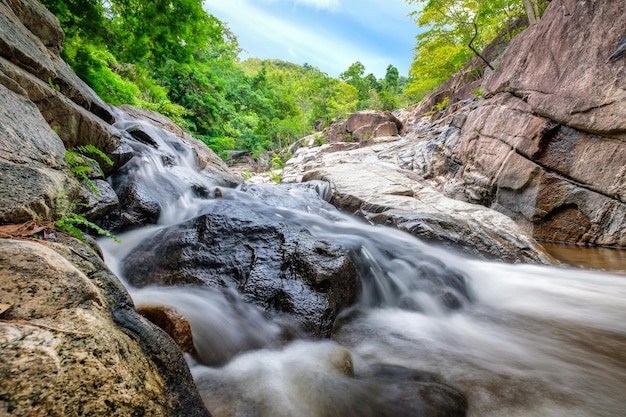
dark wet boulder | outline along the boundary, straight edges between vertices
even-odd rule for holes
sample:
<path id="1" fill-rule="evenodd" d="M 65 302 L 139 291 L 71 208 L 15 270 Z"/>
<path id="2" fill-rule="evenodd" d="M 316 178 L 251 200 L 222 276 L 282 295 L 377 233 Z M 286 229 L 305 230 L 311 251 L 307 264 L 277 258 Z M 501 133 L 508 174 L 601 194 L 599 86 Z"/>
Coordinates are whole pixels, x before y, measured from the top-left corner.
<path id="1" fill-rule="evenodd" d="M 313 336 L 329 336 L 334 319 L 341 310 L 355 302 L 358 289 L 357 272 L 346 250 L 338 245 L 313 237 L 305 231 L 277 216 L 273 208 L 256 203 L 225 198 L 210 201 L 202 214 L 180 224 L 164 228 L 141 244 L 123 260 L 124 273 L 130 284 L 141 287 L 153 284 L 164 285 L 202 284 L 213 287 L 237 289 L 247 301 L 259 306 L 270 315 L 295 320 L 305 332 Z"/>
<path id="2" fill-rule="evenodd" d="M 295 343 L 280 351 L 268 352 L 257 352 L 242 356 L 222 368 L 200 368 L 193 371 L 206 405 L 215 415 L 239 417 L 262 417 L 270 415 L 277 417 L 306 416 L 317 417 L 466 417 L 468 405 L 466 397 L 435 374 L 391 365 L 373 365 L 355 375 L 350 352 L 345 348 L 330 342 Z M 264 378 L 270 371 L 275 377 L 269 385 Z"/>
<path id="3" fill-rule="evenodd" d="M 456 389 L 443 381 L 438 375 L 427 372 L 389 365 L 376 365 L 368 369 L 364 375 L 360 376 L 359 381 L 362 385 L 361 389 L 365 392 L 371 392 L 370 396 L 364 396 L 364 401 L 355 402 L 352 412 L 341 414 L 346 416 L 351 415 L 363 417 L 400 416 L 447 417 L 463 417 L 467 416 L 468 403 L 466 397 Z"/>

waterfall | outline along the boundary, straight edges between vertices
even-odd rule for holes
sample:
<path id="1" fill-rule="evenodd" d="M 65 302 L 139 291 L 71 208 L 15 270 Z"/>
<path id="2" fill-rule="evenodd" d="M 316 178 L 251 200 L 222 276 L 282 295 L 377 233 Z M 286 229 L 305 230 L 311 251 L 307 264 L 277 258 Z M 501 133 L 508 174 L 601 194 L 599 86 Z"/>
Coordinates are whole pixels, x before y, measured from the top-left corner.
<path id="1" fill-rule="evenodd" d="M 412 371 L 429 382 L 433 377 L 460 390 L 469 400 L 468 416 L 550 417 L 575 416 L 616 417 L 626 415 L 626 277 L 622 275 L 560 267 L 507 264 L 466 259 L 448 250 L 426 244 L 401 231 L 368 224 L 336 210 L 321 198 L 329 193 L 322 182 L 309 185 L 316 193 L 286 187 L 285 194 L 275 194 L 273 186 L 244 185 L 238 189 L 218 188 L 196 169 L 190 149 L 143 124 L 140 130 L 148 133 L 142 142 L 128 136 L 136 155 L 111 181 L 118 187 L 132 176 L 141 179 L 141 185 L 159 198 L 159 218 L 154 224 L 121 234 L 122 245 L 100 241 L 108 265 L 124 281 L 123 262 L 140 243 L 159 238 L 161 230 L 215 210 L 216 197 L 242 210 L 250 210 L 260 219 L 278 219 L 311 236 L 338 245 L 348 251 L 361 279 L 360 298 L 336 320 L 331 341 L 284 337 L 284 328 L 235 291 L 194 285 L 171 287 L 128 288 L 136 303 L 165 304 L 176 308 L 190 321 L 198 357 L 187 357 L 195 380 L 210 411 L 216 416 L 405 416 L 393 404 L 397 389 L 385 375 Z M 140 122 L 122 122 L 117 126 L 132 133 Z M 214 357 L 220 358 L 221 366 L 206 366 Z"/>

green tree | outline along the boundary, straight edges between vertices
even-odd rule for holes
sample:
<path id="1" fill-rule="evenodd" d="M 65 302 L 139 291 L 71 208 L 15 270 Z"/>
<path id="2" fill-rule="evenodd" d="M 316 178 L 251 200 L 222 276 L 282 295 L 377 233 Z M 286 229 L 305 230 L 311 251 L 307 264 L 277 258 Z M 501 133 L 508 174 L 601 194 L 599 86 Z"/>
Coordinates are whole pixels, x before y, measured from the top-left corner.
<path id="1" fill-rule="evenodd" d="M 476 56 L 483 60 L 486 66 L 493 66 L 482 54 L 482 49 L 517 18 L 524 14 L 524 8 L 521 0 L 405 0 L 408 4 L 418 6 L 420 10 L 412 13 L 418 25 L 428 29 L 417 37 L 416 53 L 411 67 L 409 84 L 405 90 L 406 94 L 417 100 L 422 98 Z"/>
<path id="2" fill-rule="evenodd" d="M 365 73 L 365 66 L 359 61 L 358 61 L 350 65 L 350 67 L 339 75 L 339 79 L 343 81 L 357 89 L 358 95 L 359 103 L 366 103 L 371 85 L 370 80 L 366 79 L 364 75 Z M 373 81 L 376 81 L 375 76 Z"/>
<path id="3" fill-rule="evenodd" d="M 383 84 L 384 86 L 384 90 L 394 94 L 398 92 L 399 82 L 400 75 L 398 69 L 392 65 L 387 66 Z"/>
<path id="4" fill-rule="evenodd" d="M 372 74 L 365 75 L 365 66 L 357 61 L 343 75 L 343 80 L 335 79 L 309 64 L 299 65 L 277 60 L 250 59 L 240 63 L 238 41 L 225 24 L 204 11 L 200 0 L 106 0 L 42 0 L 59 18 L 67 35 L 63 55 L 73 68 L 103 99 L 113 104 L 128 103 L 164 113 L 224 157 L 225 151 L 236 148 L 252 150 L 254 154 L 278 149 L 313 131 L 318 124 L 326 125 L 337 117 L 370 106 L 374 101 L 379 108 L 390 107 L 393 97 L 382 90 L 385 81 L 379 80 Z"/>

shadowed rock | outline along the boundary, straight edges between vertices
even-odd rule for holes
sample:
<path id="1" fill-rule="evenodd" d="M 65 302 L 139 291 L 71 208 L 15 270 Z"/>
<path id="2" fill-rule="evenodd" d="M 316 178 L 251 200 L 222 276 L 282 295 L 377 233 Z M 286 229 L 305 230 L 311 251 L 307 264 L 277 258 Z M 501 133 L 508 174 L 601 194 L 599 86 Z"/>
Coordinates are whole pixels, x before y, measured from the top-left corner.
<path id="1" fill-rule="evenodd" d="M 260 306 L 270 315 L 276 315 L 294 320 L 309 334 L 320 337 L 330 335 L 332 324 L 339 311 L 355 302 L 358 288 L 356 270 L 346 250 L 335 244 L 316 238 L 275 216 L 274 209 L 250 201 L 251 206 L 242 201 L 225 198 L 211 201 L 199 216 L 180 224 L 162 229 L 149 239 L 142 243 L 124 259 L 124 274 L 131 284 L 140 287 L 152 284 L 169 285 L 202 284 L 214 287 L 236 288 L 248 301 Z"/>

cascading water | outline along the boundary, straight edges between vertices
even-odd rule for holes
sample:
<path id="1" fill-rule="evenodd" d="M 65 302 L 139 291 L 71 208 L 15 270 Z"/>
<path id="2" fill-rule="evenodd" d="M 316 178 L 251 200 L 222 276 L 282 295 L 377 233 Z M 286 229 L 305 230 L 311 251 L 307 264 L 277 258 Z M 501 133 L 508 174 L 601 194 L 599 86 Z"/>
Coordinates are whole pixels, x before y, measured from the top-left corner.
<path id="1" fill-rule="evenodd" d="M 257 306 L 248 304 L 237 291 L 196 286 L 128 288 L 137 304 L 163 304 L 175 307 L 191 322 L 198 358 L 188 358 L 198 387 L 214 416 L 368 416 L 445 415 L 400 404 L 399 398 L 427 397 L 429 392 L 412 385 L 402 388 L 390 381 L 389 374 L 427 382 L 441 378 L 467 395 L 470 416 L 548 417 L 577 416 L 617 417 L 626 415 L 626 277 L 607 273 L 542 266 L 516 265 L 468 260 L 392 229 L 371 226 L 339 212 L 316 196 L 328 194 L 322 182 L 276 194 L 270 186 L 245 186 L 238 190 L 217 188 L 195 169 L 191 150 L 147 126 L 140 126 L 153 141 L 132 142 L 136 155 L 111 181 L 126 182 L 131 175 L 141 179 L 145 191 L 158 196 L 158 220 L 156 224 L 121 234 L 122 245 L 101 241 L 108 265 L 124 280 L 124 261 L 140 243 L 161 237 L 160 232 L 173 225 L 216 210 L 216 195 L 226 202 L 226 209 L 250 210 L 260 219 L 278 219 L 312 236 L 338 244 L 349 252 L 362 280 L 359 301 L 337 319 L 332 341 L 297 340 L 285 341 L 282 324 L 267 317 Z M 132 131 L 135 125 L 125 121 L 117 127 Z M 443 384 L 438 397 L 447 395 Z M 224 366 L 201 365 L 217 362 Z"/>

